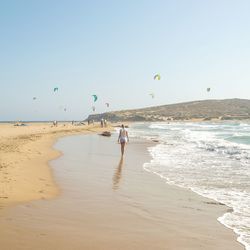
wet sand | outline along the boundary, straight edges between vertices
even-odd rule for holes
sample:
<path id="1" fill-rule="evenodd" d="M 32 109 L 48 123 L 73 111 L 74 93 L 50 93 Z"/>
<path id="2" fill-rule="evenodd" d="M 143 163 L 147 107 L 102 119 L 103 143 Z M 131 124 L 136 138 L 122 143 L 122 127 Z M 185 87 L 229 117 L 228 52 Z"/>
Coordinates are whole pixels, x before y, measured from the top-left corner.
<path id="1" fill-rule="evenodd" d="M 60 156 L 60 152 L 52 149 L 53 145 L 58 138 L 66 135 L 96 133 L 105 129 L 99 128 L 99 122 L 96 126 L 90 125 L 73 126 L 71 123 L 59 123 L 57 127 L 51 126 L 51 123 L 28 123 L 27 126 L 17 127 L 12 124 L 0 124 L 0 208 L 3 206 L 32 200 L 54 198 L 58 193 L 58 188 L 54 181 L 51 169 L 48 165 L 48 161 L 57 157 Z M 107 129 L 112 129 L 111 127 Z"/>
<path id="2" fill-rule="evenodd" d="M 224 249 L 231 250 L 244 249 L 244 247 L 236 241 L 236 235 L 218 222 L 216 218 L 222 215 L 228 208 L 201 197 L 190 191 L 167 185 L 164 181 L 157 176 L 143 170 L 142 164 L 150 159 L 146 149 L 148 145 L 141 141 L 133 141 L 126 147 L 126 155 L 124 159 L 120 159 L 119 145 L 116 144 L 116 137 L 106 138 L 95 135 L 87 135 L 83 136 L 73 136 L 60 139 L 54 147 L 64 153 L 61 157 L 51 162 L 55 181 L 62 191 L 56 199 L 35 201 L 5 209 L 0 210 L 0 238 L 1 249 L 119 249 L 207 249 L 220 250 Z"/>

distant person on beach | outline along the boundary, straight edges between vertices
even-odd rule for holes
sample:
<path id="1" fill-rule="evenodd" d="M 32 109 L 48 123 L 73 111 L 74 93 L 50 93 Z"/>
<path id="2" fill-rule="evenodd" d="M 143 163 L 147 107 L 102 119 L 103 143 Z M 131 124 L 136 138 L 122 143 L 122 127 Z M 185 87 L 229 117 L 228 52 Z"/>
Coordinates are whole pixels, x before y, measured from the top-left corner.
<path id="1" fill-rule="evenodd" d="M 125 145 L 128 141 L 129 143 L 129 140 L 128 133 L 123 124 L 122 125 L 119 133 L 118 142 L 119 143 L 121 144 L 121 152 L 122 156 L 124 155 L 124 151 Z"/>

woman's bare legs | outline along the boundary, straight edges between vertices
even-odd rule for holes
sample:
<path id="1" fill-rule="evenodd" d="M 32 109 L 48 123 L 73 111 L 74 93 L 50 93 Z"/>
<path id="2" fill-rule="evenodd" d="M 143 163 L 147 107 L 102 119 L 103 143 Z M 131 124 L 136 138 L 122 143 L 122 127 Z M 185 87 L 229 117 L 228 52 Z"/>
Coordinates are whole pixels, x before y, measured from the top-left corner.
<path id="1" fill-rule="evenodd" d="M 123 157 L 124 154 L 125 142 L 121 143 L 121 154 Z"/>

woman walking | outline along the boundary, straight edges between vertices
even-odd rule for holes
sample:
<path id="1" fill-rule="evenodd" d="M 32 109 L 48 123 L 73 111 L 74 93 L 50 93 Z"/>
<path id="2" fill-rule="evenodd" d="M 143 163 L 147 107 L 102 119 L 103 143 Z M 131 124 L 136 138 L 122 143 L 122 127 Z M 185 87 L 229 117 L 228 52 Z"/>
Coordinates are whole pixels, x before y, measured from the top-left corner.
<path id="1" fill-rule="evenodd" d="M 123 158 L 125 145 L 128 141 L 129 143 L 129 140 L 128 133 L 123 124 L 122 125 L 119 133 L 118 142 L 119 143 L 121 144 L 121 154 Z"/>

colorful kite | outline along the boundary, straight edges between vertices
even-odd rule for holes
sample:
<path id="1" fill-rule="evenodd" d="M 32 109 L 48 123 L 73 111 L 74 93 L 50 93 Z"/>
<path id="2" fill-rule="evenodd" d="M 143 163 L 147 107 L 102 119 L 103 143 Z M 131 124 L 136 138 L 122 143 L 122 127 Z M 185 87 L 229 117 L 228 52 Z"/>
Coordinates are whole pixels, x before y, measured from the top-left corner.
<path id="1" fill-rule="evenodd" d="M 97 95 L 92 95 L 94 99 L 94 102 L 96 102 L 98 98 Z"/>
<path id="2" fill-rule="evenodd" d="M 154 93 L 150 93 L 149 95 L 153 98 L 155 97 Z"/>
<path id="3" fill-rule="evenodd" d="M 154 76 L 154 80 L 160 80 L 161 78 L 160 74 L 157 74 Z"/>

